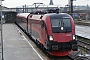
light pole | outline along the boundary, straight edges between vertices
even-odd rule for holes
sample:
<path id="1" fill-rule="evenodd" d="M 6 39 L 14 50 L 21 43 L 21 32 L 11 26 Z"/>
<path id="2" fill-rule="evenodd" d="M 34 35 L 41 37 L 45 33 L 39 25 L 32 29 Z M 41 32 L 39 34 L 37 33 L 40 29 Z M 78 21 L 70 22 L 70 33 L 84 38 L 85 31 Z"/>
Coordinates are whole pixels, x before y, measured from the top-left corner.
<path id="1" fill-rule="evenodd" d="M 75 0 L 69 0 L 69 1 L 70 13 L 72 17 L 73 11 L 73 1 L 77 1 Z"/>
<path id="2" fill-rule="evenodd" d="M 69 8 L 70 11 L 71 16 L 73 12 L 73 0 L 69 0 L 69 7 L 70 9 Z"/>
<path id="3" fill-rule="evenodd" d="M 3 1 L 5 0 L 0 0 L 1 4 L 0 2 L 1 8 L 1 60 L 4 60 L 3 53 L 3 38 L 2 27 L 3 23 L 2 18 L 2 1 Z"/>
<path id="4" fill-rule="evenodd" d="M 70 12 L 72 15 L 73 11 L 73 0 L 70 0 Z"/>

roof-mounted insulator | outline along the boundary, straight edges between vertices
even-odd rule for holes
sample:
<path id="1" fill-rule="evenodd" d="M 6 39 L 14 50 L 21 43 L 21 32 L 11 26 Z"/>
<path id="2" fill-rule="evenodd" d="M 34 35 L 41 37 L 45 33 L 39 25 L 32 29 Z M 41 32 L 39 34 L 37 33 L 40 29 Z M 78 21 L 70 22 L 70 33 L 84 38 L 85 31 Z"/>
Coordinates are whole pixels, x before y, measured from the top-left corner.
<path id="1" fill-rule="evenodd" d="M 40 18 L 41 20 L 43 16 L 41 16 Z"/>
<path id="2" fill-rule="evenodd" d="M 56 13 L 59 13 L 59 9 L 56 9 Z"/>
<path id="3" fill-rule="evenodd" d="M 31 19 L 33 15 L 30 15 L 30 17 Z"/>
<path id="4" fill-rule="evenodd" d="M 59 13 L 59 9 L 58 8 L 56 9 L 48 9 L 48 13 Z"/>

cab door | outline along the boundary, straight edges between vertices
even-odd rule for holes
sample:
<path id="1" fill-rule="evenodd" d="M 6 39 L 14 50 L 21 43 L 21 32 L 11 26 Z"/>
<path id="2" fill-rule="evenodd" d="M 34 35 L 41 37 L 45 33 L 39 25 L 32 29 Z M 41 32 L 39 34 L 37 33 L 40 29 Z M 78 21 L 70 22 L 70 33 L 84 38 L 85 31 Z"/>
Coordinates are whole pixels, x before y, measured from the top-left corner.
<path id="1" fill-rule="evenodd" d="M 47 41 L 47 36 L 46 25 L 44 21 L 42 19 L 41 24 L 41 35 L 43 39 L 43 43 L 45 44 L 46 39 Z"/>

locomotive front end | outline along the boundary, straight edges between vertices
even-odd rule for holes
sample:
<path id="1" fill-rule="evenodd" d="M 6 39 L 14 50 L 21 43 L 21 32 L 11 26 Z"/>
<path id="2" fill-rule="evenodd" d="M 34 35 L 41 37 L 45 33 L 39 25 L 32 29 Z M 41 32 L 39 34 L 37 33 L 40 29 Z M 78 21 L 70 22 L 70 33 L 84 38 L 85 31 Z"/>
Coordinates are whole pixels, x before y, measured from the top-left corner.
<path id="1" fill-rule="evenodd" d="M 73 51 L 77 50 L 77 43 L 75 33 L 75 28 L 73 20 L 68 14 L 52 14 L 54 15 L 50 15 L 50 21 L 47 21 L 51 23 L 50 24 L 46 24 L 47 26 L 48 36 L 48 40 L 46 42 L 47 49 L 51 55 L 58 56 L 65 56 L 71 53 L 72 50 L 75 50 Z"/>

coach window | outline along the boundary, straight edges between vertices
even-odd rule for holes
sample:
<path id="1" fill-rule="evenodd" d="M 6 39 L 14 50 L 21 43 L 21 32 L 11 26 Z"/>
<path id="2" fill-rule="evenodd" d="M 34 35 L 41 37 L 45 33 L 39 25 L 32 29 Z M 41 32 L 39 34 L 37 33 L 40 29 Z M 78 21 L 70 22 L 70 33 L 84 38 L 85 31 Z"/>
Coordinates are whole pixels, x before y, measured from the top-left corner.
<path id="1" fill-rule="evenodd" d="M 44 28 L 46 28 L 46 26 L 44 22 L 45 21 L 41 21 L 41 26 Z"/>

